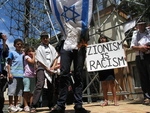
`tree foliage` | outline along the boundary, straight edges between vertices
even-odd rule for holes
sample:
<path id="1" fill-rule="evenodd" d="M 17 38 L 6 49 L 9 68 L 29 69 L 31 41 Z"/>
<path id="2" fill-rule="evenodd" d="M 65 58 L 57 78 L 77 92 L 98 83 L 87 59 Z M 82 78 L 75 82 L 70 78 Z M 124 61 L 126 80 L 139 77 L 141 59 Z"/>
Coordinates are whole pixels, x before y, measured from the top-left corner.
<path id="1" fill-rule="evenodd" d="M 27 38 L 26 41 L 26 46 L 31 46 L 35 48 L 37 48 L 40 44 L 40 39 L 35 38 L 31 37 L 33 38 Z"/>

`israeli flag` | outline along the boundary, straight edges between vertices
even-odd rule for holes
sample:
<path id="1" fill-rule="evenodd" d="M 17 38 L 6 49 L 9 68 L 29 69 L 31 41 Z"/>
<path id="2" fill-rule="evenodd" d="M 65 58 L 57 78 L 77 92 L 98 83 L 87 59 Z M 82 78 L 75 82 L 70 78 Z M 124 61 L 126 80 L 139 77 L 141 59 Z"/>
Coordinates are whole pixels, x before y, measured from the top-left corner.
<path id="1" fill-rule="evenodd" d="M 64 45 L 64 49 L 67 50 L 78 49 L 78 46 L 77 46 L 80 40 L 81 34 L 83 35 L 88 29 L 91 21 L 92 15 L 93 4 L 93 0 L 49 0 L 50 5 L 52 12 L 56 18 L 57 21 L 60 26 L 60 28 L 65 39 Z"/>

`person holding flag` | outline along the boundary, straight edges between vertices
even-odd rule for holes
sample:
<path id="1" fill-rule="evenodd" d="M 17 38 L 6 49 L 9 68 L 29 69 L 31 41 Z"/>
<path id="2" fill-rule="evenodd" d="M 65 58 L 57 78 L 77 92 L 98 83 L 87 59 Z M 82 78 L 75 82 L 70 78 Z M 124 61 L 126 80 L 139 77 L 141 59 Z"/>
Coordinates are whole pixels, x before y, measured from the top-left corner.
<path id="1" fill-rule="evenodd" d="M 65 105 L 67 97 L 68 92 L 68 88 L 70 81 L 70 68 L 73 61 L 74 71 L 73 70 L 74 82 L 75 80 L 73 87 L 74 96 L 74 100 L 75 106 L 74 105 L 75 113 L 86 113 L 91 112 L 86 110 L 85 110 L 82 105 L 82 91 L 83 87 L 82 78 L 82 72 L 83 70 L 86 53 L 86 47 L 88 39 L 88 29 L 90 25 L 92 15 L 93 7 L 93 0 L 49 0 L 50 5 L 52 12 L 56 18 L 62 32 L 63 36 L 61 40 L 62 42 L 60 52 L 61 61 L 60 62 L 60 67 L 61 73 L 60 71 L 59 97 L 56 105 L 50 113 L 65 113 Z"/>

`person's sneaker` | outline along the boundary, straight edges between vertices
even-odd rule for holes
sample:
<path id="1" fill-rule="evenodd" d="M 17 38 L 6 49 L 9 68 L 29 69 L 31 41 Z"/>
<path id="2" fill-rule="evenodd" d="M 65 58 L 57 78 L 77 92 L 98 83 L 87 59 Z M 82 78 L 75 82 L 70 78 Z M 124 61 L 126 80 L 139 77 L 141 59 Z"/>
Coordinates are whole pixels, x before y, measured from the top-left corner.
<path id="1" fill-rule="evenodd" d="M 16 108 L 19 112 L 24 110 L 22 109 L 24 108 L 22 108 L 18 105 L 17 104 Z"/>
<path id="2" fill-rule="evenodd" d="M 30 110 L 29 106 L 25 106 L 24 109 L 25 112 L 29 112 Z"/>
<path id="3" fill-rule="evenodd" d="M 84 107 L 83 109 L 82 105 L 76 105 L 74 106 L 75 112 L 76 113 L 90 113 L 90 111 L 87 111 Z"/>
<path id="4" fill-rule="evenodd" d="M 8 107 L 9 112 L 17 112 L 19 110 L 14 106 L 12 105 Z"/>
<path id="5" fill-rule="evenodd" d="M 56 106 L 53 107 L 55 108 L 51 109 L 53 110 L 49 112 L 51 113 L 65 113 L 65 109 L 61 109 L 60 107 L 56 105 Z"/>
<path id="6" fill-rule="evenodd" d="M 75 113 L 90 113 L 90 111 L 87 111 L 85 108 L 81 107 L 83 108 L 79 108 L 75 109 Z"/>

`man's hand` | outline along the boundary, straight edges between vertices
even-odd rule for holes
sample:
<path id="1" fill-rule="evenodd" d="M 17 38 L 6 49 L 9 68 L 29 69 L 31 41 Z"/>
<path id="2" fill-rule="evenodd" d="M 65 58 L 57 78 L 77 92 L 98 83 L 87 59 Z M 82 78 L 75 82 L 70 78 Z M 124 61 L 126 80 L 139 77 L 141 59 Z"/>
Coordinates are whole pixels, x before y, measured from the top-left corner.
<path id="1" fill-rule="evenodd" d="M 144 45 L 145 46 L 139 46 L 139 50 L 143 52 L 144 52 L 148 51 L 148 47 Z"/>
<path id="2" fill-rule="evenodd" d="M 8 37 L 4 34 L 2 34 L 2 38 L 3 42 L 6 42 L 7 38 Z"/>

